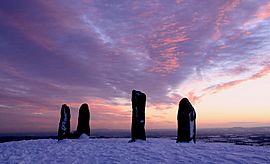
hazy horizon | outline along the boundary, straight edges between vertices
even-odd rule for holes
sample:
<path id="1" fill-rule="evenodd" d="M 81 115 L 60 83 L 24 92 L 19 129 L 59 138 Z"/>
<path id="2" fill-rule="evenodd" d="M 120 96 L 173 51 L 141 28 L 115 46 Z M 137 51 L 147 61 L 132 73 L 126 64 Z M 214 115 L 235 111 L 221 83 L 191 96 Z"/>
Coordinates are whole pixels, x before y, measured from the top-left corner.
<path id="1" fill-rule="evenodd" d="M 257 127 L 227 127 L 207 128 L 198 128 L 197 131 L 200 132 L 221 132 L 225 130 L 226 131 L 227 130 L 227 132 L 233 132 L 235 130 L 242 130 L 251 131 L 251 130 L 255 133 L 259 131 L 260 132 L 265 132 L 265 134 L 269 133 L 270 127 L 270 126 L 261 126 Z M 41 136 L 48 135 L 57 136 L 57 129 L 53 131 L 30 131 L 10 132 L 0 132 L 0 136 L 28 136 L 26 135 Z M 90 129 L 90 136 L 98 134 L 117 134 L 119 131 L 121 136 L 121 132 L 123 132 L 130 135 L 131 131 L 130 129 L 114 129 L 102 128 L 100 129 Z M 146 127 L 146 132 L 147 136 L 150 132 L 151 135 L 153 132 L 170 132 L 169 135 L 171 132 L 175 132 L 175 136 L 177 133 L 177 128 L 174 129 L 170 128 L 164 129 L 147 129 Z M 72 132 L 70 133 L 75 133 L 75 129 L 70 131 Z M 228 130 L 230 130 L 232 131 L 228 131 Z M 254 130 L 255 128 L 255 132 Z"/>
<path id="2" fill-rule="evenodd" d="M 0 2 L 0 133 L 36 131 L 41 132 L 57 130 L 60 116 L 60 109 L 62 104 L 68 104 L 71 109 L 71 131 L 76 128 L 79 108 L 82 103 L 88 103 L 90 108 L 90 127 L 96 129 L 130 129 L 131 123 L 131 93 L 133 89 L 140 90 L 146 94 L 146 129 L 176 129 L 178 103 L 183 97 L 187 97 L 195 108 L 197 115 L 197 128 L 245 127 L 270 126 L 270 107 L 268 91 L 270 91 L 270 4 L 268 0 L 252 1 L 228 0 L 215 0 L 193 1 L 186 0 L 152 1 L 102 1 L 80 0 L 75 1 L 67 0 L 48 1 L 38 0 L 9 0 Z"/>

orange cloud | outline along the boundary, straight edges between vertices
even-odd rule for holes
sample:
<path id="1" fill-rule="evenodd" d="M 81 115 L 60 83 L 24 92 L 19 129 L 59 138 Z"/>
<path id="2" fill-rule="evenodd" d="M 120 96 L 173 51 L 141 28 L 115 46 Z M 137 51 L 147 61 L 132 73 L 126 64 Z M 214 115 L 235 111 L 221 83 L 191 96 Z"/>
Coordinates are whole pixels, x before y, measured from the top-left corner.
<path id="1" fill-rule="evenodd" d="M 171 51 L 173 52 L 169 52 L 161 54 L 161 57 L 162 61 L 155 61 L 155 65 L 150 71 L 163 74 L 164 75 L 173 71 L 179 68 L 180 67 L 180 63 L 179 65 L 178 60 L 174 53 L 173 53 L 174 51 L 170 49 L 170 50 L 167 51 Z"/>
<path id="2" fill-rule="evenodd" d="M 261 8 L 263 9 L 259 11 L 255 14 L 256 18 L 260 20 L 264 20 L 268 18 L 269 16 L 270 18 L 270 3 L 267 4 Z"/>
<path id="3" fill-rule="evenodd" d="M 167 30 L 169 28 L 176 27 L 177 25 L 177 23 L 175 22 L 171 22 L 173 23 L 165 24 L 161 27 L 161 30 Z"/>
<path id="4" fill-rule="evenodd" d="M 157 50 L 163 50 L 158 52 L 154 58 L 154 64 L 153 68 L 150 69 L 151 72 L 160 73 L 163 75 L 165 75 L 179 69 L 180 66 L 179 61 L 179 57 L 184 54 L 183 52 L 179 52 L 176 48 L 178 44 L 187 40 L 189 40 L 185 33 L 186 27 L 178 26 L 180 25 L 174 22 L 170 22 L 170 19 L 174 17 L 175 16 L 168 16 L 160 20 L 163 21 L 163 24 L 153 36 L 151 40 L 151 47 Z M 171 37 L 173 35 L 176 37 Z"/>
<path id="5" fill-rule="evenodd" d="M 164 43 L 167 44 L 177 43 L 185 41 L 189 39 L 190 38 L 186 38 L 186 36 L 175 36 L 177 37 L 169 38 L 164 39 Z"/>

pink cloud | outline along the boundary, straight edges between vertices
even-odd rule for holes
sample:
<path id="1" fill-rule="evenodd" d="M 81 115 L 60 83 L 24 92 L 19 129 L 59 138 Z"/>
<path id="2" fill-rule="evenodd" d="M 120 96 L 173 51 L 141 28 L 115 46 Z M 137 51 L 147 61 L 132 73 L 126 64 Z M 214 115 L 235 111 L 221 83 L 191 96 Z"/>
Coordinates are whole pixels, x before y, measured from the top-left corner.
<path id="1" fill-rule="evenodd" d="M 233 87 L 238 85 L 247 81 L 254 80 L 261 78 L 265 76 L 270 73 L 270 64 L 265 64 L 261 70 L 260 70 L 256 73 L 246 78 L 232 81 L 215 85 L 207 88 L 203 89 L 201 94 L 199 95 L 195 95 L 197 94 L 193 92 L 189 92 L 188 95 L 188 96 L 191 101 L 192 102 L 196 103 L 200 101 L 201 98 L 205 96 L 210 94 L 214 94 L 222 91 Z"/>
<path id="2" fill-rule="evenodd" d="M 224 24 L 228 24 L 229 22 L 229 21 L 226 15 L 227 13 L 232 11 L 240 4 L 240 0 L 229 0 L 231 1 L 225 1 L 228 2 L 223 5 L 223 7 L 222 5 L 219 9 L 216 21 L 215 22 L 215 31 L 212 37 L 213 40 L 218 40 L 221 36 L 222 35 L 221 32 L 221 28 Z"/>
<path id="3" fill-rule="evenodd" d="M 164 41 L 165 44 L 169 44 L 182 42 L 187 40 L 190 39 L 185 37 L 187 36 L 177 36 L 175 37 L 169 38 L 165 38 Z"/>
<path id="4" fill-rule="evenodd" d="M 255 15 L 257 19 L 262 20 L 264 20 L 270 17 L 270 3 L 266 4 L 266 5 L 262 7 L 262 9 L 258 11 Z"/>
<path id="5" fill-rule="evenodd" d="M 152 48 L 156 50 L 161 50 L 156 54 L 154 54 L 154 64 L 152 68 L 151 67 L 150 72 L 161 73 L 159 74 L 165 75 L 175 71 L 179 69 L 180 67 L 179 59 L 184 53 L 177 50 L 177 46 L 182 43 L 188 40 L 190 40 L 189 39 L 186 34 L 186 27 L 180 26 L 179 25 L 179 24 L 175 22 L 171 22 L 171 20 L 174 16 L 172 14 L 172 16 L 161 19 L 163 23 L 158 29 L 157 32 L 152 35 L 150 40 L 151 40 L 150 44 Z M 172 35 L 176 35 L 173 38 Z"/>
<path id="6" fill-rule="evenodd" d="M 179 68 L 180 66 L 178 62 L 178 60 L 175 56 L 171 55 L 169 55 L 162 61 L 155 61 L 154 65 L 156 65 L 151 69 L 149 70 L 152 72 L 159 73 L 163 75 L 165 75 Z"/>

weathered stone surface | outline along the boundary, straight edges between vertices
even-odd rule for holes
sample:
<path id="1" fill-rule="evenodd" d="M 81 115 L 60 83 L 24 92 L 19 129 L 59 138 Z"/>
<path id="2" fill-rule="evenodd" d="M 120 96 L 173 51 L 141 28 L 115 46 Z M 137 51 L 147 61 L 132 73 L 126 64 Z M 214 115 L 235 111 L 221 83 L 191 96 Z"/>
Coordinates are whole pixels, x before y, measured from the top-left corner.
<path id="1" fill-rule="evenodd" d="M 177 142 L 189 142 L 193 140 L 194 144 L 196 141 L 196 114 L 195 110 L 187 98 L 184 98 L 179 102 L 178 115 L 177 117 L 178 123 Z"/>
<path id="2" fill-rule="evenodd" d="M 59 124 L 58 133 L 58 140 L 64 139 L 65 138 L 69 138 L 70 136 L 70 108 L 65 104 L 63 104 L 61 108 L 61 115 Z"/>
<path id="3" fill-rule="evenodd" d="M 137 139 L 146 140 L 145 129 L 145 111 L 146 99 L 146 95 L 143 93 L 139 91 L 133 90 L 132 93 L 132 118 L 131 135 L 131 141 L 135 141 Z"/>

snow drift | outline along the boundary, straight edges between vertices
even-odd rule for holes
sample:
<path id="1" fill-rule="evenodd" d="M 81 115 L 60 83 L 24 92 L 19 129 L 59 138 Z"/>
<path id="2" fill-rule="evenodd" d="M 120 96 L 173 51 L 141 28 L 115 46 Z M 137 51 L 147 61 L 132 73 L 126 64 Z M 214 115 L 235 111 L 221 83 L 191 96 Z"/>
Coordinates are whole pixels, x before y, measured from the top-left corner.
<path id="1" fill-rule="evenodd" d="M 270 147 L 243 146 L 225 143 L 206 143 L 198 142 L 197 144 L 185 143 L 175 143 L 175 140 L 164 138 L 149 138 L 146 142 L 142 141 L 131 143 L 127 143 L 129 139 L 123 138 L 116 139 L 113 138 L 109 139 L 84 139 L 70 140 L 66 139 L 58 142 L 57 140 L 50 139 L 46 139 L 23 141 L 0 143 L 0 163 L 256 163 L 260 164 L 265 163 L 270 163 Z"/>

